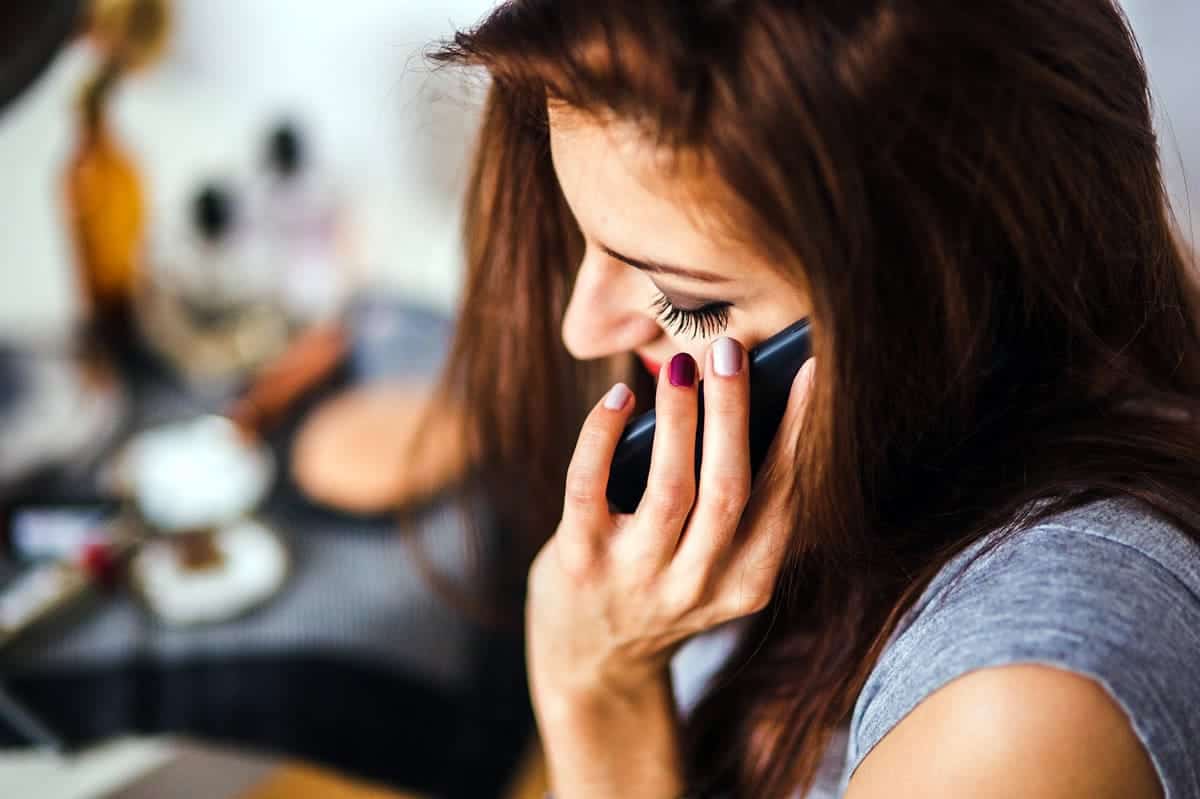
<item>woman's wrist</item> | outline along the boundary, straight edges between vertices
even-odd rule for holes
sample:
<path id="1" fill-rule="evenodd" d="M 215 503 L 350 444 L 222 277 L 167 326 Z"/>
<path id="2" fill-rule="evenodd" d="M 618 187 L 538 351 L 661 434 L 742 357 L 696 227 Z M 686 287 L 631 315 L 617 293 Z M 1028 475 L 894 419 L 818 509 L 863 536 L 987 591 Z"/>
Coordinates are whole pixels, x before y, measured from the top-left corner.
<path id="1" fill-rule="evenodd" d="M 600 729 L 619 723 L 623 719 L 639 718 L 659 714 L 668 703 L 670 689 L 666 680 L 654 679 L 641 684 L 623 683 L 589 683 L 585 685 L 575 684 L 533 687 L 533 699 L 540 723 L 558 728 L 564 727 L 582 732 L 592 729 Z"/>
<path id="2" fill-rule="evenodd" d="M 630 663 L 591 668 L 581 667 L 565 668 L 560 664 L 546 662 L 539 664 L 539 658 L 531 656 L 529 663 L 530 686 L 535 702 L 546 707 L 547 712 L 574 716 L 609 713 L 621 705 L 635 712 L 639 706 L 652 706 L 671 696 L 669 669 L 666 661 Z"/>
<path id="3" fill-rule="evenodd" d="M 555 795 L 559 799 L 628 795 L 674 799 L 684 794 L 682 771 L 679 756 L 676 714 L 668 676 L 665 671 L 658 679 L 649 680 L 636 688 L 624 687 L 616 691 L 594 686 L 588 689 L 542 690 L 535 695 L 535 707 Z"/>

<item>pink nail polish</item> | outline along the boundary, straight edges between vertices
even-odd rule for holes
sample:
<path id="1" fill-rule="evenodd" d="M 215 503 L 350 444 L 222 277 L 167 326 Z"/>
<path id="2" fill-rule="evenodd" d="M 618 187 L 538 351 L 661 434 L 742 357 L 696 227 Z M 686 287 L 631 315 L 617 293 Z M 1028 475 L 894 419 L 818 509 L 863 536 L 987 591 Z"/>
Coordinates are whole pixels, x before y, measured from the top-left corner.
<path id="1" fill-rule="evenodd" d="M 728 337 L 723 337 L 714 342 L 712 349 L 712 362 L 714 370 L 718 376 L 728 377 L 736 375 L 741 369 L 742 362 L 740 345 Z"/>
<path id="2" fill-rule="evenodd" d="M 681 353 L 674 356 L 669 363 L 668 375 L 671 385 L 678 387 L 691 387 L 695 384 L 696 372 L 696 365 L 694 359 L 688 353 Z"/>
<path id="3" fill-rule="evenodd" d="M 622 383 L 616 383 L 605 396 L 604 405 L 607 409 L 617 411 L 622 410 L 630 399 L 632 393 L 630 389 Z"/>

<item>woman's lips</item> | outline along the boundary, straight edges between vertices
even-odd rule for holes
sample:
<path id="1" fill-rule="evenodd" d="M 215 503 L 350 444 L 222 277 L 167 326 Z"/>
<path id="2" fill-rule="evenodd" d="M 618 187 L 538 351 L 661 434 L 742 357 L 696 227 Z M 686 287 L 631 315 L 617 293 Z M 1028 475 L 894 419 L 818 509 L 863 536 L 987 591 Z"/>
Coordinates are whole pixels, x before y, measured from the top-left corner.
<path id="1" fill-rule="evenodd" d="M 639 354 L 638 357 L 641 362 L 650 375 L 656 378 L 658 377 L 661 367 L 660 363 L 644 355 Z"/>

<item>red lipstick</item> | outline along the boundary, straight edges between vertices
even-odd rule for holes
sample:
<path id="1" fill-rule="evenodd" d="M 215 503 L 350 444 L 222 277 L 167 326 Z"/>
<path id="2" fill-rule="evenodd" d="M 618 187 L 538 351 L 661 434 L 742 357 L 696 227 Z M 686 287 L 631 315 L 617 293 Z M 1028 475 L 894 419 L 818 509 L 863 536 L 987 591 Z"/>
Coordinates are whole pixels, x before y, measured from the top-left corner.
<path id="1" fill-rule="evenodd" d="M 644 367 L 649 373 L 653 377 L 657 378 L 661 368 L 661 364 L 646 356 L 638 354 L 638 357 Z"/>

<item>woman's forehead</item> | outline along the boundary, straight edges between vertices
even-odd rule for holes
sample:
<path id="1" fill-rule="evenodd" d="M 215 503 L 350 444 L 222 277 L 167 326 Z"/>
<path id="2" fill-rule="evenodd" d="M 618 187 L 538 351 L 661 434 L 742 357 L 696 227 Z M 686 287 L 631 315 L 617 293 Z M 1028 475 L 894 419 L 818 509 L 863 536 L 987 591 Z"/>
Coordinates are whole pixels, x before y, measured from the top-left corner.
<path id="1" fill-rule="evenodd" d="M 680 168 L 680 156 L 655 143 L 633 123 L 616 120 L 602 120 L 573 109 L 550 109 L 551 153 L 563 193 L 585 235 L 621 252 L 667 263 L 686 262 L 701 270 L 728 271 L 731 261 L 744 261 L 743 247 L 722 234 L 713 202 L 702 199 L 719 193 L 705 174 L 694 167 Z"/>

